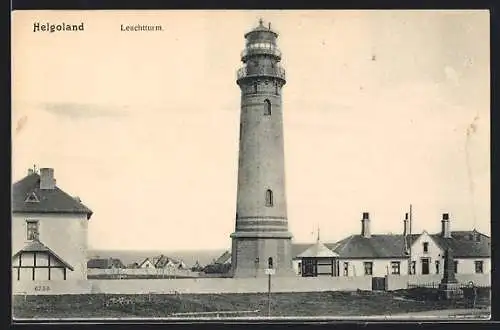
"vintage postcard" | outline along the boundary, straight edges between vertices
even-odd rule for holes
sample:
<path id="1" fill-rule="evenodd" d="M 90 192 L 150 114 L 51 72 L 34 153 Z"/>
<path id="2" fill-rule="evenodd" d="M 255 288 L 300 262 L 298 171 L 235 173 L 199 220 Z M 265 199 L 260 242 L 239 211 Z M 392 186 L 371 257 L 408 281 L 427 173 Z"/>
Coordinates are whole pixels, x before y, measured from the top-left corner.
<path id="1" fill-rule="evenodd" d="M 489 319 L 491 298 L 490 181 L 490 47 L 488 11 L 381 11 L 335 10 L 299 11 L 150 10 L 146 11 L 15 11 L 12 15 L 12 312 L 14 320 L 196 320 L 229 319 L 376 320 Z"/>

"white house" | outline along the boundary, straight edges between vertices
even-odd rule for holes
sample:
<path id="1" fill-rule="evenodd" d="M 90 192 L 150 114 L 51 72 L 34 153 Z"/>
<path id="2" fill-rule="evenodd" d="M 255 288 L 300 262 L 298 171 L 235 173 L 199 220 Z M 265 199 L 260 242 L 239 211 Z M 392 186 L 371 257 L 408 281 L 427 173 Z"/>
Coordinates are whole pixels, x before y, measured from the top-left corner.
<path id="1" fill-rule="evenodd" d="M 12 199 L 12 281 L 81 280 L 87 280 L 87 234 L 88 222 L 92 215 L 92 211 L 81 203 L 80 199 L 72 197 L 57 186 L 54 176 L 54 168 L 40 168 L 40 175 L 30 168 L 27 176 L 13 184 Z"/>
<path id="2" fill-rule="evenodd" d="M 449 215 L 448 213 L 443 213 L 441 221 L 441 232 L 434 234 L 428 234 L 425 230 L 421 235 L 411 235 L 411 247 L 408 251 L 408 254 L 411 259 L 411 270 L 412 274 L 422 275 L 431 274 L 442 274 L 444 265 L 444 255 L 446 250 L 450 249 L 455 263 L 454 267 L 457 274 L 476 274 L 489 273 L 491 270 L 491 238 L 475 230 L 469 231 L 452 231 Z"/>
<path id="3" fill-rule="evenodd" d="M 460 274 L 476 274 L 489 273 L 491 269 L 491 241 L 489 237 L 475 230 L 469 231 L 451 231 L 449 214 L 443 214 L 441 222 L 442 231 L 433 235 L 425 231 L 419 234 L 409 234 L 409 225 L 408 218 L 404 219 L 403 234 L 371 234 L 369 213 L 364 212 L 361 222 L 361 233 L 350 236 L 336 243 L 323 244 L 336 255 L 336 267 L 335 276 L 359 276 L 370 275 L 374 277 L 383 277 L 387 275 L 405 275 L 412 274 L 419 275 L 442 274 L 444 267 L 444 255 L 446 250 L 450 248 L 455 264 L 455 273 Z M 301 252 L 305 251 L 309 245 L 298 245 L 293 247 L 295 251 L 294 266 L 297 274 L 301 274 Z"/>
<path id="4" fill-rule="evenodd" d="M 146 258 L 140 263 L 138 268 L 147 269 L 155 269 L 155 266 L 152 261 L 148 258 Z"/>
<path id="5" fill-rule="evenodd" d="M 338 272 L 337 259 L 339 255 L 331 250 L 322 243 L 319 238 L 319 232 L 318 235 L 317 242 L 301 253 L 295 258 L 299 260 L 296 271 L 303 277 L 315 277 L 324 275 L 331 276 L 337 276 Z"/>
<path id="6" fill-rule="evenodd" d="M 336 243 L 324 244 L 335 256 L 335 263 L 334 276 L 341 276 L 345 277 L 356 276 L 366 276 L 383 277 L 388 274 L 394 274 L 401 275 L 407 273 L 408 265 L 407 263 L 408 257 L 405 253 L 405 240 L 403 235 L 372 235 L 370 229 L 370 222 L 369 213 L 364 212 L 361 222 L 361 234 L 351 235 L 344 239 Z M 296 256 L 294 263 L 299 262 Z"/>

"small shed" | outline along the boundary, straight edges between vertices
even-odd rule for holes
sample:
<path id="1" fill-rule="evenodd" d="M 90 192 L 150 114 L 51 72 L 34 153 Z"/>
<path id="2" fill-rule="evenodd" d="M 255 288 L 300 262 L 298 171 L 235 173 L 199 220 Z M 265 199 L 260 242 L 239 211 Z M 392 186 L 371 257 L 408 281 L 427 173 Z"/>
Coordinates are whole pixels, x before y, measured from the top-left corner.
<path id="1" fill-rule="evenodd" d="M 329 276 L 338 276 L 337 259 L 339 255 L 331 250 L 318 240 L 315 244 L 311 246 L 296 257 L 301 260 L 299 264 L 299 272 L 302 277 L 314 277 L 326 275 Z"/>

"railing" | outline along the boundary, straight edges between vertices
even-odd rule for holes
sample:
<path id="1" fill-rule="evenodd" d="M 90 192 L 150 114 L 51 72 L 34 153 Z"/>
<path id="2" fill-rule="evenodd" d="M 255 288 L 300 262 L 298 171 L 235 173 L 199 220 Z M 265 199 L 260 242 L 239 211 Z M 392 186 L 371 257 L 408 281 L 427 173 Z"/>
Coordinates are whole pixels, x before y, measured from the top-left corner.
<path id="1" fill-rule="evenodd" d="M 440 284 L 440 282 L 431 282 L 427 283 L 409 284 L 408 285 L 408 289 L 422 288 L 437 289 L 439 288 Z M 455 286 L 459 289 L 469 288 L 471 286 L 467 283 L 460 283 Z M 474 284 L 474 287 L 479 288 L 490 288 L 490 286 L 488 285 Z"/>
<path id="2" fill-rule="evenodd" d="M 264 67 L 257 69 L 248 70 L 248 69 L 249 68 L 245 67 L 240 68 L 237 72 L 237 78 L 238 80 L 243 78 L 255 76 L 271 76 L 280 78 L 284 80 L 286 79 L 285 71 L 282 67 L 276 66 L 273 68 L 268 67 Z"/>
<path id="3" fill-rule="evenodd" d="M 275 56 L 281 58 L 281 51 L 275 46 L 271 44 L 265 43 L 264 43 L 256 44 L 251 44 L 246 47 L 241 53 L 241 58 L 243 59 L 247 57 L 247 56 L 265 54 Z"/>

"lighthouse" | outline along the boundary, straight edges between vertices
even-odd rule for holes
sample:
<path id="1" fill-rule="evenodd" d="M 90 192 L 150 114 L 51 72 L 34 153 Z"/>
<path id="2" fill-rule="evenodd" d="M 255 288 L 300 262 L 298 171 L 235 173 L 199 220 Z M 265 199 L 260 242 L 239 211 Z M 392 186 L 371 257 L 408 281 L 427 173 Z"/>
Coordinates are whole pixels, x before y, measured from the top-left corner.
<path id="1" fill-rule="evenodd" d="M 280 65 L 281 54 L 276 42 L 278 34 L 272 30 L 270 22 L 266 27 L 261 19 L 256 28 L 245 34 L 246 44 L 241 56 L 243 67 L 237 71 L 237 84 L 241 91 L 241 102 L 237 198 L 235 230 L 231 235 L 232 243 L 231 265 L 233 277 L 259 277 L 266 276 L 266 268 L 273 268 L 275 276 L 293 276 L 291 248 L 292 235 L 288 229 L 287 209 L 285 183 L 282 89 L 286 82 L 285 71 Z"/>

